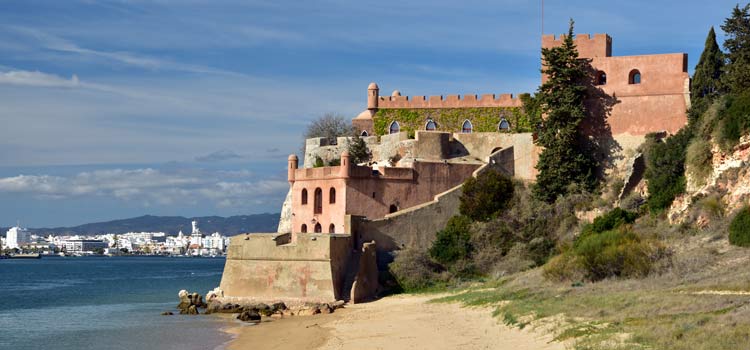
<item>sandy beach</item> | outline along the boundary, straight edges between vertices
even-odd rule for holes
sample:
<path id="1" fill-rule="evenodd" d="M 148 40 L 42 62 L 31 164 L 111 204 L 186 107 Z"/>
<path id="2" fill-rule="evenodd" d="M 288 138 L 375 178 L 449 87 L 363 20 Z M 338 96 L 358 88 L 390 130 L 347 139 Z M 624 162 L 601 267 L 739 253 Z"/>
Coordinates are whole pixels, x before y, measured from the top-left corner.
<path id="1" fill-rule="evenodd" d="M 486 308 L 466 308 L 458 304 L 428 303 L 435 295 L 398 295 L 381 299 L 375 302 L 351 305 L 332 314 L 293 317 L 266 322 L 253 326 L 241 326 L 228 330 L 238 337 L 227 346 L 229 350 L 252 349 L 317 349 L 321 350 L 362 349 L 489 349 L 512 350 L 563 350 L 565 345 L 558 343 L 550 343 L 552 336 L 527 329 L 523 330 L 507 327 L 491 316 L 492 309 Z"/>

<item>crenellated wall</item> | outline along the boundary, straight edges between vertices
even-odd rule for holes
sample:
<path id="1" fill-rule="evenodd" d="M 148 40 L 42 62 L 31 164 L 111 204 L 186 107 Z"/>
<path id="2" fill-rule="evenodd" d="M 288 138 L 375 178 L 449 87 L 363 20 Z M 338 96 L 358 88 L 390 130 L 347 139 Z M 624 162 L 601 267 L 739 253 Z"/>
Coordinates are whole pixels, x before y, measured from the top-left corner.
<path id="1" fill-rule="evenodd" d="M 574 40 L 580 57 L 584 58 L 605 57 L 612 56 L 612 38 L 606 34 L 595 34 L 592 36 L 589 34 L 576 34 Z M 563 34 L 558 36 L 546 34 L 542 36 L 542 48 L 549 48 L 559 46 L 563 43 L 567 34 Z"/>
<path id="2" fill-rule="evenodd" d="M 492 94 L 484 94 L 479 97 L 473 94 L 463 95 L 431 96 L 427 97 L 423 96 L 379 96 L 377 103 L 377 109 L 408 109 L 431 108 L 465 108 L 488 107 L 521 107 L 522 103 L 520 99 L 515 97 L 511 94 L 502 94 L 498 95 Z"/>

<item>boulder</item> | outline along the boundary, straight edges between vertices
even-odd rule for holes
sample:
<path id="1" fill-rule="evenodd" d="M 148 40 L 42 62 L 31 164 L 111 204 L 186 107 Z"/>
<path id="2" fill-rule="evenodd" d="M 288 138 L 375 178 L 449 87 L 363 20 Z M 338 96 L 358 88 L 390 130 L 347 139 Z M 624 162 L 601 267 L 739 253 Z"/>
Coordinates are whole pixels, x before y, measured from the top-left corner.
<path id="1" fill-rule="evenodd" d="M 285 303 L 281 302 L 277 302 L 271 305 L 271 309 L 275 312 L 286 310 L 288 309 L 288 308 Z"/>
<path id="2" fill-rule="evenodd" d="M 339 300 L 333 303 L 329 304 L 333 309 L 343 308 L 345 304 L 345 301 L 341 300 Z"/>
<path id="3" fill-rule="evenodd" d="M 160 314 L 164 316 L 173 315 L 173 313 L 169 311 L 165 311 Z"/>
<path id="4" fill-rule="evenodd" d="M 237 318 L 238 319 L 245 322 L 258 322 L 261 320 L 261 316 L 258 312 L 250 311 L 244 311 L 238 315 Z"/>
<path id="5" fill-rule="evenodd" d="M 222 304 L 217 300 L 213 300 L 209 302 L 208 303 L 205 313 L 208 314 L 217 313 L 221 312 L 222 308 Z"/>
<path id="6" fill-rule="evenodd" d="M 177 307 L 177 308 L 181 310 L 186 309 L 191 305 L 191 301 L 189 297 L 189 293 L 185 290 L 180 290 L 178 294 L 178 296 L 180 301 Z"/>
<path id="7" fill-rule="evenodd" d="M 200 314 L 196 306 L 194 305 L 192 305 L 185 309 L 180 310 L 180 314 L 192 315 L 196 315 Z"/>
<path id="8" fill-rule="evenodd" d="M 206 295 L 206 302 L 209 303 L 215 299 L 219 298 L 223 298 L 224 294 L 223 290 L 221 288 L 217 287 L 212 290 L 207 292 Z"/>

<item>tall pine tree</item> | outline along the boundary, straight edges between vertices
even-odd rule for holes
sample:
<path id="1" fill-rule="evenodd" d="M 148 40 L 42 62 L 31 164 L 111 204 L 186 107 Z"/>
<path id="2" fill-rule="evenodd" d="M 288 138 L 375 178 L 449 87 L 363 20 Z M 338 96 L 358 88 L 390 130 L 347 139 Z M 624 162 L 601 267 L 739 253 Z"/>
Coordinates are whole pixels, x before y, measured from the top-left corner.
<path id="1" fill-rule="evenodd" d="M 716 40 L 716 34 L 712 26 L 705 41 L 705 47 L 696 66 L 690 87 L 692 106 L 690 112 L 691 120 L 696 120 L 708 107 L 713 99 L 720 94 L 721 90 L 720 81 L 724 64 L 724 56 L 719 47 Z"/>
<path id="2" fill-rule="evenodd" d="M 733 93 L 740 93 L 750 88 L 750 3 L 741 8 L 738 4 L 733 10 L 731 17 L 727 18 L 721 28 L 726 34 L 726 39 L 724 43 L 724 47 L 727 51 L 727 63 L 724 78 L 725 84 L 729 91 Z"/>
<path id="3" fill-rule="evenodd" d="M 542 73 L 547 76 L 547 81 L 541 85 L 536 95 L 539 101 L 544 116 L 537 134 L 537 145 L 544 147 L 536 167 L 538 171 L 535 193 L 539 198 L 549 202 L 553 201 L 560 195 L 566 194 L 571 184 L 579 184 L 588 189 L 593 188 L 595 163 L 590 152 L 585 146 L 585 136 L 581 134 L 580 125 L 586 119 L 587 113 L 584 103 L 587 96 L 587 83 L 591 80 L 587 70 L 589 60 L 579 58 L 574 39 L 574 23 L 571 18 L 568 34 L 560 47 L 542 49 L 543 66 Z"/>

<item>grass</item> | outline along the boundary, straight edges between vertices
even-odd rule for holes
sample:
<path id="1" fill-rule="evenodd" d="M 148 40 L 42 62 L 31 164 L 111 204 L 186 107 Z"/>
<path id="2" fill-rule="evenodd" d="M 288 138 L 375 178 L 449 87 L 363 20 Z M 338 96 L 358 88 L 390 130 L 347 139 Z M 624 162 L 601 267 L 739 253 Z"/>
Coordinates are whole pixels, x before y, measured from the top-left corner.
<path id="1" fill-rule="evenodd" d="M 658 275 L 641 279 L 609 280 L 593 283 L 575 284 L 550 281 L 542 277 L 541 269 L 535 269 L 504 278 L 465 288 L 454 294 L 434 300 L 434 302 L 459 302 L 469 306 L 487 306 L 495 308 L 494 315 L 510 326 L 520 327 L 535 327 L 551 323 L 546 321 L 559 320 L 552 329 L 556 340 L 565 341 L 577 349 L 601 350 L 606 349 L 643 349 L 708 350 L 747 348 L 750 343 L 750 295 L 732 294 L 696 294 L 702 291 L 750 291 L 750 253 L 747 249 L 728 246 L 726 240 L 712 240 L 701 234 L 692 236 L 674 236 L 668 242 L 676 250 L 673 265 Z"/>

